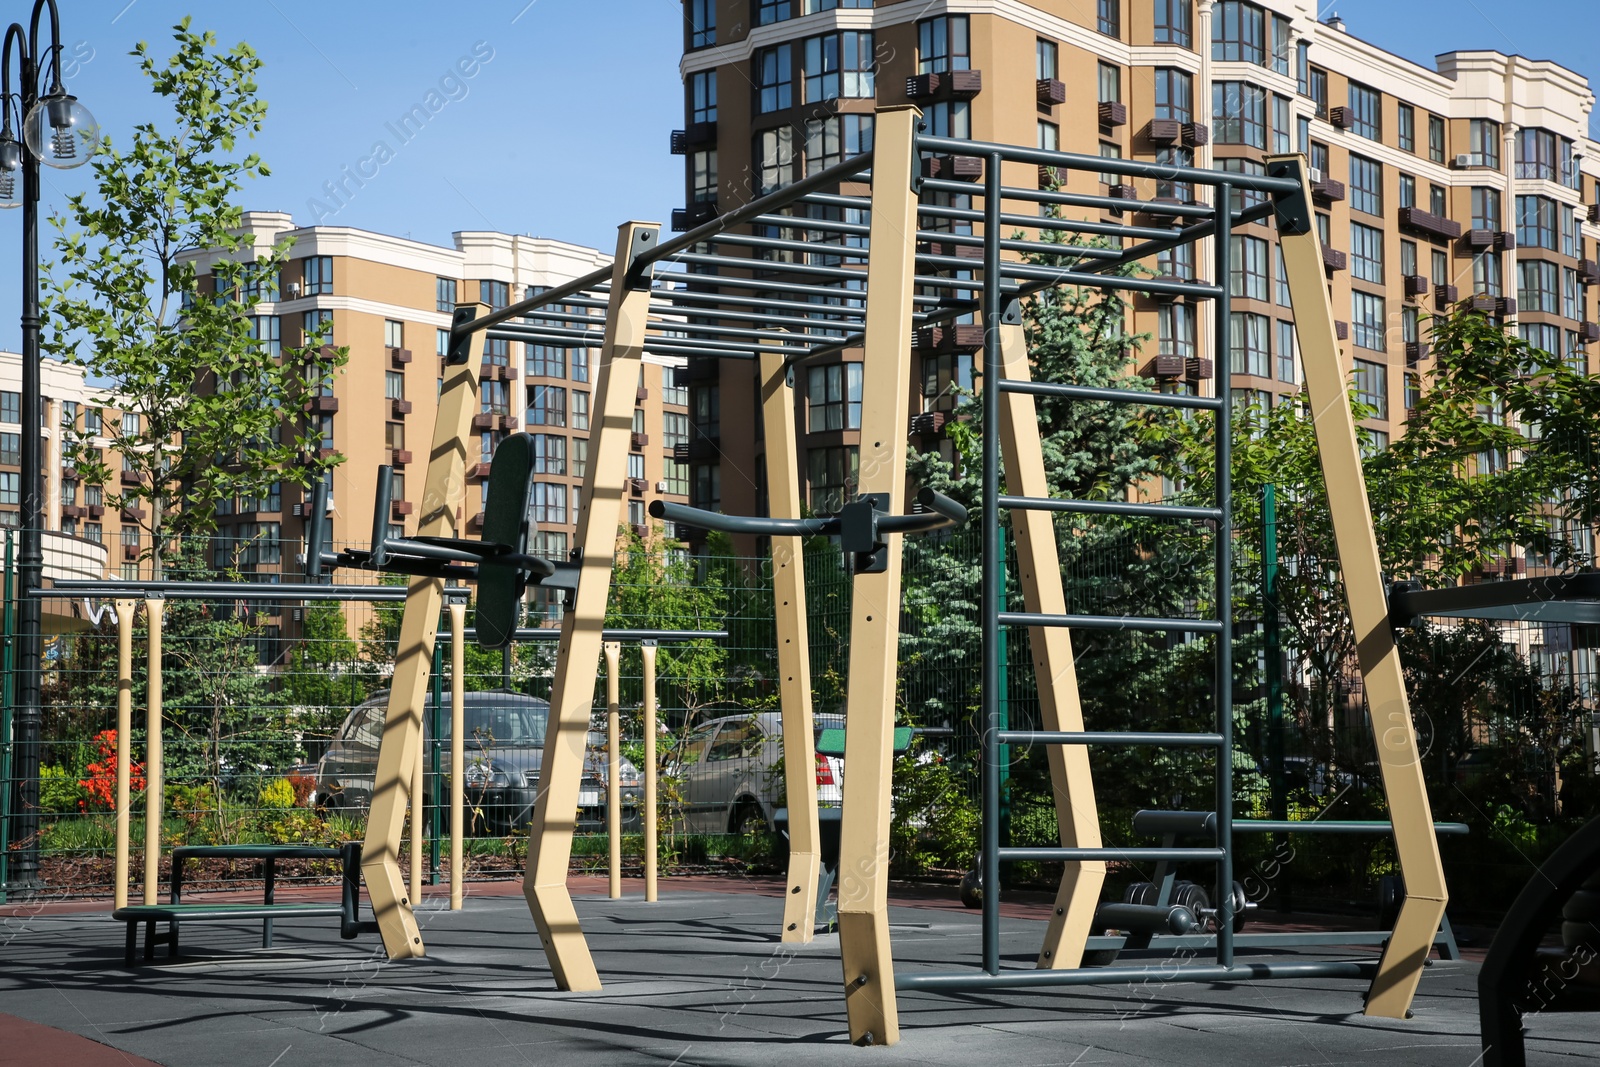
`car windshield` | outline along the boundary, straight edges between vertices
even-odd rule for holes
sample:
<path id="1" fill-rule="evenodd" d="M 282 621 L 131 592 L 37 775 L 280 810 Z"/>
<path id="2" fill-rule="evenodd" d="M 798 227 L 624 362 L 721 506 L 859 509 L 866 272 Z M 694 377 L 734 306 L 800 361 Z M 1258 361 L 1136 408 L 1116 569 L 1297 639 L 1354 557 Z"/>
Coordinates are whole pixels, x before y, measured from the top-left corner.
<path id="1" fill-rule="evenodd" d="M 465 723 L 468 736 L 497 744 L 543 745 L 548 714 L 546 708 L 526 705 L 477 707 L 469 705 L 465 708 Z M 451 736 L 447 718 L 443 734 Z"/>

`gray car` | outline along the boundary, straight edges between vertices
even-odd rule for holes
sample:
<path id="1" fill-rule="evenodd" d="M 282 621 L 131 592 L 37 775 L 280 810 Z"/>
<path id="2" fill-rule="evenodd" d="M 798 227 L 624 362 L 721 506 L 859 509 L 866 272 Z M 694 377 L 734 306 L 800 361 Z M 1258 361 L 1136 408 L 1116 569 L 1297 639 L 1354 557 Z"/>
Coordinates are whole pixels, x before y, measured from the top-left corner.
<path id="1" fill-rule="evenodd" d="M 772 829 L 774 811 L 787 803 L 777 761 L 783 756 L 781 715 L 775 711 L 722 717 L 704 722 L 692 730 L 677 751 L 674 761 L 681 799 L 680 825 L 690 833 L 744 833 Z M 842 802 L 842 759 L 818 755 L 815 768 L 819 806 L 837 806 Z M 844 718 L 836 715 L 816 715 L 814 730 L 844 728 Z"/>
<path id="2" fill-rule="evenodd" d="M 481 810 L 483 818 L 475 830 L 500 835 L 528 825 L 537 796 L 549 708 L 545 699 L 497 690 L 468 692 L 464 697 L 465 739 L 465 789 L 468 808 Z M 362 810 L 370 806 L 378 749 L 388 698 L 382 692 L 352 710 L 317 764 L 313 802 L 326 808 Z M 607 770 L 603 734 L 589 733 L 576 825 L 579 831 L 605 830 Z M 642 796 L 637 768 L 624 757 L 621 764 L 623 830 L 631 832 L 641 829 L 640 807 Z M 444 725 L 441 764 L 448 776 L 450 725 L 448 692 L 440 715 Z M 431 695 L 424 709 L 424 739 L 426 744 L 433 706 Z M 425 775 L 425 804 L 432 804 L 433 775 Z"/>

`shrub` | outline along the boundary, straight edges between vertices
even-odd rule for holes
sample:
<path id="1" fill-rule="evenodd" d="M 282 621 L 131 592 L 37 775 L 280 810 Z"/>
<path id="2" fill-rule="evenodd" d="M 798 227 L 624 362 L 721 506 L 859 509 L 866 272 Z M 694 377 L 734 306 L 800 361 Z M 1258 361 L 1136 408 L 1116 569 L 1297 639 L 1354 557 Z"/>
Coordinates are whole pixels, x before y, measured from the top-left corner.
<path id="1" fill-rule="evenodd" d="M 78 783 L 86 793 L 86 797 L 78 802 L 81 810 L 88 810 L 92 807 L 104 810 L 114 810 L 117 798 L 117 730 L 109 729 L 95 734 L 94 741 L 99 758 L 85 767 L 87 777 Z M 130 793 L 142 793 L 146 788 L 144 765 L 135 759 L 130 764 Z"/>
<path id="2" fill-rule="evenodd" d="M 41 810 L 48 813 L 64 813 L 82 810 L 89 795 L 74 774 L 66 768 L 58 765 L 45 765 L 40 768 L 39 805 Z"/>
<path id="3" fill-rule="evenodd" d="M 275 810 L 289 809 L 297 806 L 297 791 L 289 778 L 279 778 L 270 782 L 261 789 L 258 797 L 261 808 Z"/>

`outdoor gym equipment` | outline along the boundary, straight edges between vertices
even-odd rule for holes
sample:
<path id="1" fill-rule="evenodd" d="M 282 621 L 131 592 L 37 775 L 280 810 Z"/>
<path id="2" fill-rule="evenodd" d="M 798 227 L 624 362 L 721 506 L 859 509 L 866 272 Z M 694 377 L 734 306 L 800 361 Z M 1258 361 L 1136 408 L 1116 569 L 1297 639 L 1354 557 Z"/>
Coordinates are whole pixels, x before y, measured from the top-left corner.
<path id="1" fill-rule="evenodd" d="M 966 990 L 1138 981 L 1157 973 L 1142 967 L 1081 968 L 1109 860 L 1214 864 L 1215 965 L 1160 969 L 1162 980 L 1217 982 L 1272 977 L 1367 977 L 1367 1014 L 1404 1017 L 1443 916 L 1446 892 L 1389 616 L 1302 157 L 1272 157 L 1265 175 L 1238 174 L 919 135 L 915 107 L 878 108 L 872 149 L 759 198 L 665 243 L 644 223 L 623 226 L 612 266 L 485 316 L 457 316 L 452 352 L 474 337 L 601 348 L 602 375 L 579 533 L 583 569 L 564 631 L 545 766 L 554 770 L 531 831 L 526 892 L 559 987 L 594 990 L 599 983 L 565 885 L 573 804 L 612 547 L 637 359 L 645 349 L 688 356 L 691 381 L 705 357 L 758 360 L 771 519 L 709 516 L 662 504 L 658 517 L 772 535 L 785 753 L 792 765 L 809 766 L 812 748 L 799 537 L 819 529 L 799 516 L 791 369 L 864 348 L 858 499 L 824 529 L 848 542 L 853 587 L 838 909 L 850 1035 L 858 1043 L 898 1040 L 896 989 Z M 1406 897 L 1379 961 L 1236 963 L 1233 924 L 1232 675 L 1229 292 L 1218 284 L 1124 274 L 1123 269 L 1170 249 L 1211 241 L 1217 279 L 1229 277 L 1232 227 L 1276 218 L 1336 537 Z M 998 894 L 985 892 L 981 972 L 895 975 L 887 913 L 887 870 L 903 504 L 913 336 L 976 314 L 981 327 L 983 539 L 983 884 L 998 885 L 999 864 L 1021 860 L 1063 860 L 1066 870 L 1036 971 L 1000 968 Z M 1019 299 L 1061 285 L 1115 290 L 1209 305 L 1217 394 L 1209 397 L 1031 381 Z M 1177 408 L 1217 420 L 1217 500 L 1207 507 L 1051 498 L 1044 474 L 1035 397 Z M 1216 535 L 1216 616 L 1205 620 L 1068 615 L 1051 512 L 1208 522 Z M 1195 634 L 1215 642 L 1214 728 L 1192 734 L 1085 731 L 1073 667 L 1070 628 Z M 1205 843 L 1183 848 L 1102 848 L 1088 746 L 1183 745 L 1214 753 L 1217 785 Z M 1000 849 L 998 843 L 1003 745 L 1047 744 L 1062 848 Z M 808 775 L 788 775 L 791 852 L 783 938 L 803 941 L 813 927 L 818 869 L 815 794 Z M 1043 728 L 1012 731 L 1000 715 L 999 633 L 1011 625 L 1029 628 Z M 1040 167 L 1200 189 L 1212 203 L 1099 196 L 1036 188 Z M 1002 609 L 999 512 L 1011 510 L 1024 612 Z M 949 180 L 955 158 L 981 163 L 981 182 Z M 1054 244 L 1060 234 L 1115 238 L 1121 247 Z M 1034 213 L 1040 206 L 1090 210 L 1091 220 Z M 1016 262 L 1012 253 L 1048 253 L 1060 266 Z M 1033 231 L 1041 240 L 1006 238 L 1006 229 Z M 918 193 L 944 195 L 944 202 L 919 204 Z M 1167 909 L 1167 929 L 1188 922 Z"/>

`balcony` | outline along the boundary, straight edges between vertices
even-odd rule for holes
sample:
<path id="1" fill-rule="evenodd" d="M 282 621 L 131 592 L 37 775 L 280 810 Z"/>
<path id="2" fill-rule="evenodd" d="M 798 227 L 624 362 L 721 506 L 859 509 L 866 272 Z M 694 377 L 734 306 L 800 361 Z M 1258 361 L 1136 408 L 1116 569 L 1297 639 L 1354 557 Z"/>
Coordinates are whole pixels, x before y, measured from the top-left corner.
<path id="1" fill-rule="evenodd" d="M 1335 179 L 1325 177 L 1311 183 L 1311 190 L 1314 199 L 1330 203 L 1344 200 L 1346 193 L 1345 184 Z"/>
<path id="2" fill-rule="evenodd" d="M 1128 120 L 1126 103 L 1118 101 L 1105 101 L 1098 104 L 1098 114 L 1099 122 L 1102 126 L 1113 127 L 1118 127 L 1126 125 Z"/>
<path id="3" fill-rule="evenodd" d="M 982 179 L 984 166 L 983 158 L 974 156 L 934 156 L 922 159 L 921 171 L 923 178 L 930 178 L 974 182 Z"/>
<path id="4" fill-rule="evenodd" d="M 969 99 L 982 91 L 982 72 L 977 70 L 967 70 L 925 74 L 908 77 L 906 81 L 906 94 L 912 101 L 925 102 L 953 99 Z"/>
<path id="5" fill-rule="evenodd" d="M 983 327 L 978 324 L 958 324 L 926 327 L 916 330 L 915 348 L 945 352 L 976 352 L 983 347 Z"/>
<path id="6" fill-rule="evenodd" d="M 391 413 L 394 418 L 402 418 L 413 410 L 413 405 L 410 401 L 399 398 L 391 398 Z"/>
<path id="7" fill-rule="evenodd" d="M 1036 100 L 1039 105 L 1052 106 L 1064 103 L 1066 99 L 1066 90 L 1063 82 L 1055 79 L 1036 79 Z"/>
<path id="8" fill-rule="evenodd" d="M 1209 144 L 1209 127 L 1206 123 L 1191 122 L 1183 124 L 1181 137 L 1183 146 L 1191 148 L 1201 147 Z"/>
<path id="9" fill-rule="evenodd" d="M 410 464 L 413 460 L 413 456 L 411 450 L 401 449 L 390 449 L 391 458 L 390 461 L 392 466 L 399 467 L 404 467 Z"/>
<path id="10" fill-rule="evenodd" d="M 1326 271 L 1331 272 L 1343 271 L 1347 269 L 1348 258 L 1345 252 L 1331 248 L 1325 247 L 1321 250 Z"/>
<path id="11" fill-rule="evenodd" d="M 408 364 L 412 362 L 412 353 L 410 349 L 391 347 L 386 349 L 390 362 L 391 367 L 395 369 L 402 369 Z"/>
<path id="12" fill-rule="evenodd" d="M 715 219 L 717 215 L 717 204 L 713 201 L 700 201 L 681 209 L 673 209 L 671 216 L 671 224 L 673 232 L 686 232 Z"/>
<path id="13" fill-rule="evenodd" d="M 685 129 L 672 131 L 670 141 L 670 150 L 673 155 L 684 155 L 697 149 L 715 144 L 717 137 L 717 125 L 715 121 L 688 124 Z"/>
<path id="14" fill-rule="evenodd" d="M 1434 300 L 1437 307 L 1443 307 L 1456 303 L 1459 299 L 1459 291 L 1456 285 L 1436 284 L 1434 288 Z"/>
<path id="15" fill-rule="evenodd" d="M 1418 275 L 1404 275 L 1403 280 L 1403 291 L 1406 298 L 1418 298 L 1424 296 L 1430 288 L 1429 280 L 1425 277 Z"/>
<path id="16" fill-rule="evenodd" d="M 1179 143 L 1183 136 L 1183 123 L 1176 120 L 1166 119 L 1152 119 L 1149 125 L 1147 133 L 1148 139 L 1151 143 L 1159 145 L 1171 145 Z"/>
<path id="17" fill-rule="evenodd" d="M 914 414 L 910 417 L 908 429 L 908 436 L 929 438 L 939 436 L 942 432 L 950 416 L 946 411 L 927 411 Z"/>
<path id="18" fill-rule="evenodd" d="M 1328 118 L 1329 123 L 1340 130 L 1349 130 L 1354 124 L 1354 117 L 1348 107 L 1342 106 L 1336 106 L 1329 109 Z"/>
<path id="19" fill-rule="evenodd" d="M 1461 225 L 1453 220 L 1433 214 L 1416 207 L 1401 207 L 1399 213 L 1399 221 L 1401 225 L 1442 240 L 1455 240 L 1461 236 Z"/>
<path id="20" fill-rule="evenodd" d="M 630 435 L 630 451 L 639 452 L 649 445 L 649 434 L 641 432 L 632 432 Z"/>
<path id="21" fill-rule="evenodd" d="M 309 399 L 306 409 L 310 414 L 335 414 L 339 409 L 339 399 L 334 396 L 319 396 Z"/>

